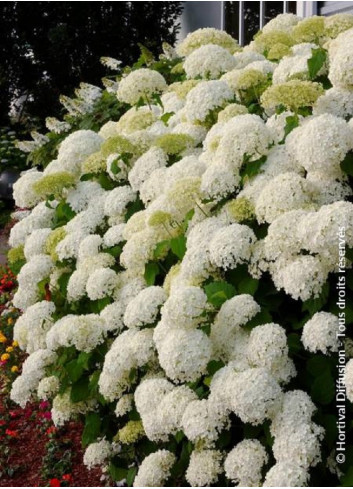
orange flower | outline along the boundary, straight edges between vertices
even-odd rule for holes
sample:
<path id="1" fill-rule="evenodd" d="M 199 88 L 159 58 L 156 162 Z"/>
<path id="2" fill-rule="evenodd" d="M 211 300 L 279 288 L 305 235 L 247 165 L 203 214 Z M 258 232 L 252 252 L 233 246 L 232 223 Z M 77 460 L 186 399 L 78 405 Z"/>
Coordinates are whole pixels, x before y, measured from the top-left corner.
<path id="1" fill-rule="evenodd" d="M 0 358 L 2 360 L 0 361 L 5 361 L 9 359 L 10 357 L 11 356 L 7 353 L 3 353 L 5 354 L 2 354 Z"/>
<path id="2" fill-rule="evenodd" d="M 0 332 L 0 343 L 6 343 L 7 339 L 3 334 L 3 333 Z"/>

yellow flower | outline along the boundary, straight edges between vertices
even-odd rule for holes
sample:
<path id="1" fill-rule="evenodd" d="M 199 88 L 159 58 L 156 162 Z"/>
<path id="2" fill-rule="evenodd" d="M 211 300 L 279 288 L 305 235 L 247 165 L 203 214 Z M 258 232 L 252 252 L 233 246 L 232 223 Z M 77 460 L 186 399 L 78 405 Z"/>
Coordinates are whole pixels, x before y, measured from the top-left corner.
<path id="1" fill-rule="evenodd" d="M 7 339 L 3 334 L 3 333 L 0 332 L 0 343 L 6 343 Z"/>
<path id="2" fill-rule="evenodd" d="M 10 357 L 11 356 L 7 353 L 3 353 L 5 354 L 2 354 L 0 358 L 1 358 L 1 361 L 5 361 L 9 359 Z"/>
<path id="3" fill-rule="evenodd" d="M 11 346 L 10 346 L 6 348 L 6 352 L 9 353 L 10 353 L 15 349 Z"/>
<path id="4" fill-rule="evenodd" d="M 7 323 L 8 325 L 12 325 L 14 321 L 13 322 L 13 318 L 9 317 L 11 318 L 8 318 Z"/>
<path id="5" fill-rule="evenodd" d="M 19 368 L 19 367 L 15 365 L 16 366 L 12 366 L 11 368 L 11 372 L 16 373 L 14 372 L 18 372 Z"/>
<path id="6" fill-rule="evenodd" d="M 15 339 L 12 343 L 13 348 L 14 347 L 18 347 L 19 345 L 19 344 Z"/>

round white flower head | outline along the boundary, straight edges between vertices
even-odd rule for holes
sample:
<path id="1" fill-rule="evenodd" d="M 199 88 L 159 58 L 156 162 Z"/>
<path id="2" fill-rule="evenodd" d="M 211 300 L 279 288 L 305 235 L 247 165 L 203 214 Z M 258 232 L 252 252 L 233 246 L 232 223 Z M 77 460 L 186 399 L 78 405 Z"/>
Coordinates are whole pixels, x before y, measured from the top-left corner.
<path id="1" fill-rule="evenodd" d="M 256 487 L 261 485 L 262 479 L 262 468 L 268 461 L 268 456 L 264 447 L 257 439 L 246 439 L 236 445 L 228 454 L 225 460 L 224 466 L 227 478 L 231 480 L 234 483 L 242 487 Z"/>
<path id="2" fill-rule="evenodd" d="M 59 394 L 55 397 L 53 401 L 51 413 L 53 422 L 56 427 L 62 426 L 68 421 L 74 417 L 80 414 L 85 414 L 90 411 L 96 407 L 96 401 L 94 400 L 82 401 L 74 403 L 71 400 L 70 393 L 70 389 L 66 390 L 64 394 Z"/>
<path id="3" fill-rule="evenodd" d="M 201 190 L 207 199 L 221 200 L 231 193 L 233 193 L 238 186 L 240 181 L 240 177 L 231 166 L 225 163 L 217 163 L 209 166 L 203 174 L 201 184 Z"/>
<path id="4" fill-rule="evenodd" d="M 283 397 L 283 401 L 280 409 L 276 413 L 272 420 L 271 428 L 270 428 L 272 436 L 277 436 L 282 431 L 286 431 L 295 430 L 299 424 L 306 424 L 310 423 L 312 416 L 316 410 L 316 408 L 310 397 L 306 392 L 299 390 L 295 390 L 286 392 Z"/>
<path id="5" fill-rule="evenodd" d="M 43 400 L 47 400 L 51 399 L 58 393 L 60 386 L 59 380 L 58 377 L 54 376 L 49 376 L 51 377 L 46 377 L 41 380 L 38 385 L 37 394 L 38 398 Z"/>
<path id="6" fill-rule="evenodd" d="M 53 324 L 52 316 L 55 310 L 55 306 L 53 302 L 47 301 L 40 301 L 28 308 L 23 315 L 18 318 L 14 327 L 14 338 L 19 344 L 20 348 L 28 353 L 32 353 L 37 350 L 46 348 L 46 335 Z"/>
<path id="7" fill-rule="evenodd" d="M 129 173 L 128 178 L 132 188 L 135 191 L 139 191 L 143 183 L 147 180 L 154 170 L 161 168 L 166 166 L 167 160 L 167 156 L 161 148 L 157 147 L 152 147 L 146 152 L 135 162 L 133 167 Z"/>
<path id="8" fill-rule="evenodd" d="M 111 401 L 120 398 L 131 382 L 129 377 L 131 369 L 141 367 L 155 359 L 153 339 L 152 340 L 153 332 L 149 329 L 139 330 L 131 328 L 118 336 L 114 341 L 104 360 L 103 369 L 99 379 L 99 391 L 105 398 Z"/>
<path id="9" fill-rule="evenodd" d="M 166 434 L 175 434 L 181 427 L 182 417 L 187 407 L 192 401 L 197 400 L 197 396 L 194 391 L 185 385 L 176 387 L 165 395 L 162 399 L 157 408 L 156 414 L 158 421 Z"/>
<path id="10" fill-rule="evenodd" d="M 72 133 L 64 139 L 60 145 L 58 155 L 58 160 L 60 163 L 61 171 L 68 171 L 75 174 L 79 174 L 81 170 L 81 165 L 86 158 L 93 153 L 99 151 L 101 145 L 104 140 L 102 137 L 92 130 L 79 130 Z"/>
<path id="11" fill-rule="evenodd" d="M 80 212 L 86 209 L 91 201 L 95 201 L 95 199 L 101 196 L 105 193 L 105 190 L 100 186 L 98 182 L 90 181 L 80 181 L 75 188 L 70 190 L 67 195 L 66 200 L 72 210 L 76 212 Z"/>
<path id="12" fill-rule="evenodd" d="M 251 228 L 245 225 L 237 224 L 233 224 L 223 228 L 216 232 L 210 243 L 210 260 L 213 265 L 225 269 L 234 269 L 237 265 L 248 262 L 251 255 L 252 245 L 256 242 L 256 237 Z"/>
<path id="13" fill-rule="evenodd" d="M 134 397 L 133 398 L 133 394 L 126 394 L 121 397 L 118 401 L 114 412 L 117 417 L 121 417 L 128 413 L 128 412 L 132 410 Z"/>
<path id="14" fill-rule="evenodd" d="M 232 409 L 240 418 L 243 422 L 247 422 L 256 425 L 273 416 L 280 406 L 282 398 L 282 392 L 280 387 L 276 381 L 266 369 L 262 368 L 253 368 L 237 374 L 234 380 L 234 390 L 231 394 Z"/>
<path id="15" fill-rule="evenodd" d="M 240 48 L 239 47 L 236 40 L 234 39 L 228 34 L 224 30 L 220 30 L 213 28 L 208 27 L 206 28 L 202 28 L 188 34 L 184 40 L 177 46 L 177 53 L 181 56 L 186 56 L 190 55 L 193 51 L 201 46 L 209 44 L 213 44 L 218 45 L 228 50 L 232 53 Z"/>
<path id="16" fill-rule="evenodd" d="M 109 192 L 105 200 L 104 209 L 105 215 L 113 217 L 123 214 L 125 210 L 127 205 L 131 202 L 135 200 L 136 194 L 129 185 L 117 187 Z"/>
<path id="17" fill-rule="evenodd" d="M 160 365 L 165 371 L 167 376 L 176 382 L 195 381 L 206 372 L 207 365 L 211 358 L 211 346 L 210 341 L 206 334 L 199 330 L 193 330 L 171 329 L 165 339 L 158 346 L 158 352 Z"/>
<path id="18" fill-rule="evenodd" d="M 351 118 L 353 115 L 353 95 L 352 91 L 344 88 L 337 87 L 333 87 L 326 91 L 322 96 L 318 98 L 313 109 L 313 115 L 318 116 L 326 113 L 331 114 L 337 117 L 341 117 L 345 119 Z"/>
<path id="19" fill-rule="evenodd" d="M 189 465 L 186 474 L 186 479 L 191 487 L 208 487 L 217 482 L 219 475 L 223 472 L 222 463 L 222 455 L 220 451 L 216 450 L 194 450 L 191 455 Z"/>
<path id="20" fill-rule="evenodd" d="M 352 404 L 353 402 L 353 359 L 352 359 L 347 362 L 346 366 L 345 377 L 345 382 L 347 397 Z"/>
<path id="21" fill-rule="evenodd" d="M 351 51 L 352 41 L 346 46 L 342 44 L 330 58 L 329 78 L 333 86 L 347 88 L 351 89 L 353 84 L 353 78 L 351 73 L 353 64 L 353 59 Z M 347 49 L 348 45 L 350 47 Z"/>
<path id="22" fill-rule="evenodd" d="M 191 122 L 204 121 L 210 113 L 212 111 L 218 108 L 222 108 L 229 99 L 230 101 L 233 97 L 233 93 L 224 81 L 204 81 L 197 85 L 188 93 L 184 110 L 187 120 Z"/>
<path id="23" fill-rule="evenodd" d="M 192 401 L 188 404 L 182 417 L 182 423 L 181 423 L 183 431 L 189 440 L 195 443 L 199 442 L 204 446 L 212 446 L 217 439 L 226 422 L 226 409 L 222 412 L 218 411 L 212 403 L 209 399 L 196 400 Z"/>
<path id="24" fill-rule="evenodd" d="M 124 317 L 124 322 L 127 327 L 139 327 L 151 325 L 155 322 L 161 306 L 165 301 L 167 297 L 163 288 L 158 286 L 152 286 L 141 291 L 135 298 L 131 300 L 127 306 Z"/>
<path id="25" fill-rule="evenodd" d="M 299 465 L 292 464 L 287 461 L 277 463 L 270 469 L 266 475 L 265 481 L 262 487 L 303 487 L 307 486 L 309 478 L 309 473 L 307 469 Z"/>
<path id="26" fill-rule="evenodd" d="M 162 309 L 162 317 L 172 323 L 174 323 L 179 327 L 195 327 L 202 319 L 201 317 L 207 308 L 207 297 L 202 288 L 194 286 L 180 286 L 173 289 L 171 294 L 165 303 Z"/>
<path id="27" fill-rule="evenodd" d="M 136 487 L 159 487 L 164 486 L 165 483 L 170 476 L 172 467 L 176 460 L 175 455 L 169 451 L 165 450 L 159 450 L 147 456 L 142 462 L 135 478 L 133 486 Z"/>
<path id="28" fill-rule="evenodd" d="M 303 330 L 301 339 L 306 350 L 316 353 L 319 352 L 326 354 L 333 352 L 337 352 L 338 346 L 339 320 L 337 316 L 327 312 L 318 312 L 307 322 L 305 324 Z"/>
<path id="29" fill-rule="evenodd" d="M 88 297 L 92 300 L 102 299 L 103 298 L 112 295 L 117 284 L 117 275 L 115 271 L 109 268 L 99 268 L 92 273 L 87 280 L 86 289 Z"/>
<path id="30" fill-rule="evenodd" d="M 313 423 L 300 423 L 289 430 L 283 429 L 276 435 L 272 449 L 275 458 L 278 463 L 282 462 L 293 463 L 296 465 L 304 467 L 315 466 L 321 461 L 321 453 L 320 440 L 322 440 L 325 430 L 321 427 Z"/>
<path id="31" fill-rule="evenodd" d="M 278 14 L 275 18 L 274 18 L 269 21 L 263 28 L 263 32 L 268 33 L 274 31 L 278 31 L 291 32 L 292 28 L 302 19 L 291 13 Z"/>
<path id="32" fill-rule="evenodd" d="M 164 77 L 156 71 L 144 68 L 132 71 L 132 72 L 120 81 L 117 96 L 120 101 L 133 105 L 139 102 L 140 99 L 151 102 L 153 95 L 162 93 L 167 87 Z"/>
<path id="33" fill-rule="evenodd" d="M 286 141 L 286 145 L 290 153 L 307 171 L 320 171 L 335 176 L 341 173 L 339 165 L 347 153 L 353 146 L 353 133 L 349 126 L 342 118 L 329 114 L 323 114 L 309 120 L 299 127 L 293 130 Z"/>
<path id="34" fill-rule="evenodd" d="M 287 337 L 285 330 L 279 325 L 273 323 L 269 323 L 255 327 L 251 332 L 250 339 L 247 348 L 247 357 L 250 365 L 256 367 L 262 367 L 267 368 L 278 381 L 288 381 L 286 369 L 284 368 L 285 364 L 289 362 L 288 355 Z M 291 368 L 288 373 L 291 374 Z"/>
<path id="35" fill-rule="evenodd" d="M 113 226 L 109 228 L 103 237 L 103 242 L 105 247 L 113 247 L 124 241 L 125 241 L 123 234 L 125 227 L 125 223 L 121 223 Z"/>
<path id="36" fill-rule="evenodd" d="M 124 327 L 124 323 L 123 320 L 125 308 L 123 304 L 118 301 L 109 304 L 100 312 L 100 316 L 104 321 L 104 329 L 106 332 L 113 331 L 117 333 L 120 333 Z"/>
<path id="37" fill-rule="evenodd" d="M 46 339 L 48 347 L 54 350 L 62 346 L 68 347 L 71 346 L 75 346 L 77 350 L 81 351 L 90 352 L 98 345 L 103 342 L 105 333 L 104 328 L 104 321 L 98 314 L 76 315 L 70 315 L 70 314 L 58 320 L 52 327 L 48 333 Z"/>
<path id="38" fill-rule="evenodd" d="M 33 189 L 34 183 L 38 181 L 42 178 L 43 173 L 36 170 L 29 170 L 21 175 L 21 176 L 13 185 L 13 197 L 15 201 L 17 207 L 24 208 L 31 208 L 35 206 L 41 200 Z"/>
<path id="39" fill-rule="evenodd" d="M 256 215 L 259 222 L 272 222 L 283 213 L 302 208 L 309 205 L 310 201 L 310 195 L 307 188 L 307 183 L 305 179 L 293 172 L 287 172 L 279 175 L 270 180 L 265 186 L 256 200 L 255 209 Z"/>
<path id="40" fill-rule="evenodd" d="M 33 257 L 37 255 L 43 254 L 45 251 L 45 247 L 46 241 L 48 237 L 51 232 L 51 228 L 42 228 L 44 229 L 39 229 L 30 234 L 26 239 L 24 250 L 24 254 L 27 261 L 28 261 Z"/>
<path id="41" fill-rule="evenodd" d="M 277 289 L 283 288 L 287 294 L 291 295 L 296 301 L 300 298 L 303 302 L 313 297 L 318 297 L 327 278 L 328 272 L 327 267 L 321 262 L 319 258 L 308 255 L 303 255 L 281 263 L 276 264 L 272 270 L 272 279 Z"/>
<path id="42" fill-rule="evenodd" d="M 82 240 L 79 246 L 78 257 L 79 261 L 84 259 L 98 254 L 101 246 L 102 246 L 102 240 L 101 236 L 97 234 L 93 234 L 86 237 Z"/>
<path id="43" fill-rule="evenodd" d="M 95 466 L 102 466 L 106 464 L 111 456 L 113 455 L 113 451 L 111 443 L 104 439 L 98 442 L 92 443 L 86 448 L 83 459 L 84 465 L 91 469 Z"/>
<path id="44" fill-rule="evenodd" d="M 26 358 L 22 366 L 22 372 L 20 376 L 18 376 L 12 384 L 10 396 L 11 400 L 18 404 L 23 408 L 24 408 L 38 387 L 39 382 L 45 377 L 45 368 L 54 363 L 58 357 L 53 351 L 45 349 L 39 349 Z"/>
<path id="45" fill-rule="evenodd" d="M 272 132 L 265 124 L 259 116 L 251 114 L 243 114 L 230 119 L 224 126 L 223 131 L 223 136 L 220 140 L 215 156 L 217 162 L 225 161 L 239 171 L 246 157 L 247 164 L 251 164 L 250 162 L 258 159 L 269 152 L 268 150 L 273 141 L 273 136 Z"/>
<path id="46" fill-rule="evenodd" d="M 186 59 L 184 63 L 184 69 L 188 78 L 194 78 L 199 77 L 209 79 L 217 79 L 222 74 L 234 68 L 236 63 L 234 57 L 225 49 L 220 46 L 212 44 L 208 44 L 200 47 L 192 52 Z"/>

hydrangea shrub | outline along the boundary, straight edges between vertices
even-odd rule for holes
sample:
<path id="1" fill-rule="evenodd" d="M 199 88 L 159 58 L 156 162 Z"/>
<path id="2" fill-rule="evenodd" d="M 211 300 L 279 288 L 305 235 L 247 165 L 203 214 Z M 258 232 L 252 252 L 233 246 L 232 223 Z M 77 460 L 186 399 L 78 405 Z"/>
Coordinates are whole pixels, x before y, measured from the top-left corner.
<path id="1" fill-rule="evenodd" d="M 189 34 L 174 51 L 168 46 L 159 60 L 153 60 L 145 51 L 136 65 L 119 72 L 118 81 L 105 81 L 111 95 L 117 93 L 114 115 L 100 127 L 70 128 L 67 121 L 49 121 L 50 127 L 62 135 L 53 160 L 44 169 L 36 168 L 23 174 L 14 189 L 16 204 L 24 210 L 17 213 L 18 222 L 11 231 L 10 244 L 26 260 L 18 276 L 19 287 L 13 303 L 24 311 L 15 326 L 15 339 L 29 356 L 12 388 L 12 399 L 23 406 L 33 396 L 53 400 L 52 419 L 58 426 L 78 415 L 84 419 L 85 464 L 107 466 L 112 479 L 132 486 L 300 486 L 351 485 L 353 469 L 352 423 L 353 374 L 353 303 L 348 297 L 352 286 L 353 210 L 352 197 L 353 151 L 353 15 L 303 19 L 285 13 L 270 21 L 248 46 L 241 48 L 227 33 L 207 28 Z M 338 352 L 346 346 L 347 440 L 345 464 L 336 463 L 335 449 L 338 436 L 335 398 Z M 85 120 L 100 120 L 101 90 L 83 85 L 78 101 L 63 100 L 71 111 L 88 111 Z M 344 232 L 347 299 L 345 313 L 347 332 L 344 344 L 339 341 L 340 313 L 337 303 L 342 227 Z M 104 60 L 113 69 L 120 65 L 112 59 Z"/>

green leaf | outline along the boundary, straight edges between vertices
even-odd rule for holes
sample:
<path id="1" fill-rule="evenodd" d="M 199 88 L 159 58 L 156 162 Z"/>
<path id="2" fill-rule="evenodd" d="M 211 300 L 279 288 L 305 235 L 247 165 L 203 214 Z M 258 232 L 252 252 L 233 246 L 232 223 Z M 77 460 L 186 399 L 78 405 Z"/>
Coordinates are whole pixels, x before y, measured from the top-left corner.
<path id="1" fill-rule="evenodd" d="M 194 215 L 195 211 L 194 209 L 190 209 L 192 210 L 188 211 L 181 225 L 182 228 L 184 233 L 185 233 L 188 227 L 189 222 L 192 218 Z"/>
<path id="2" fill-rule="evenodd" d="M 105 254 L 106 253 L 108 253 L 111 255 L 115 258 L 118 258 L 120 255 L 122 251 L 122 246 L 118 245 L 112 247 L 104 249 Z"/>
<path id="3" fill-rule="evenodd" d="M 137 468 L 135 467 L 133 467 L 128 470 L 128 472 L 126 478 L 127 485 L 132 488 L 134 480 L 137 473 Z"/>
<path id="4" fill-rule="evenodd" d="M 297 127 L 298 127 L 299 123 L 299 119 L 298 115 L 292 115 L 294 116 L 290 116 L 286 117 L 286 125 L 284 129 L 285 137 L 286 138 L 291 131 Z"/>
<path id="5" fill-rule="evenodd" d="M 121 168 L 118 165 L 118 159 L 115 159 L 110 165 L 110 169 L 113 174 L 115 175 L 121 172 Z"/>
<path id="6" fill-rule="evenodd" d="M 184 256 L 186 251 L 186 238 L 184 235 L 174 238 L 170 241 L 172 251 L 181 261 Z"/>
<path id="7" fill-rule="evenodd" d="M 341 481 L 341 485 L 344 487 L 353 487 L 353 466 L 350 466 L 347 471 L 345 475 L 343 477 Z"/>
<path id="8" fill-rule="evenodd" d="M 82 443 L 84 447 L 91 443 L 95 442 L 98 437 L 100 433 L 101 419 L 98 413 L 87 413 L 85 420 L 85 424 L 82 436 Z"/>
<path id="9" fill-rule="evenodd" d="M 157 274 L 158 276 L 159 271 L 159 267 L 157 263 L 153 262 L 148 262 L 145 266 L 144 278 L 145 278 L 147 285 L 154 285 Z"/>
<path id="10" fill-rule="evenodd" d="M 210 375 L 213 375 L 219 370 L 223 367 L 224 367 L 224 363 L 222 361 L 212 360 L 208 363 L 207 368 L 207 370 Z"/>
<path id="11" fill-rule="evenodd" d="M 136 200 L 136 201 L 127 205 L 127 210 L 125 216 L 124 215 L 125 222 L 127 222 L 133 214 L 140 211 L 144 209 L 144 207 L 143 202 L 139 199 Z"/>
<path id="12" fill-rule="evenodd" d="M 127 478 L 126 477 L 128 472 L 128 469 L 117 467 L 112 461 L 109 466 L 109 473 L 113 481 L 120 481 Z"/>
<path id="13" fill-rule="evenodd" d="M 84 371 L 84 365 L 79 363 L 77 359 L 71 361 L 65 365 L 65 369 L 70 379 L 73 383 L 77 382 L 81 377 Z"/>
<path id="14" fill-rule="evenodd" d="M 264 308 L 262 308 L 262 310 L 243 326 L 242 327 L 247 329 L 251 329 L 257 326 L 262 324 L 271 323 L 272 321 L 272 317 L 270 313 Z"/>
<path id="15" fill-rule="evenodd" d="M 314 402 L 321 403 L 319 404 L 325 405 L 330 404 L 333 400 L 335 396 L 335 382 L 330 372 L 331 371 L 326 371 L 320 375 L 316 377 L 311 387 L 311 396 Z"/>
<path id="16" fill-rule="evenodd" d="M 267 160 L 267 156 L 265 155 L 255 161 L 249 161 L 245 163 L 244 164 L 240 172 L 242 182 L 244 182 L 244 180 L 250 179 L 257 175 L 259 173 L 262 166 L 266 161 Z"/>
<path id="17" fill-rule="evenodd" d="M 163 114 L 160 118 L 163 123 L 167 126 L 168 124 L 169 119 L 176 113 L 172 112 L 166 112 L 168 113 Z"/>
<path id="18" fill-rule="evenodd" d="M 72 273 L 71 272 L 67 272 L 67 273 L 62 274 L 59 278 L 57 282 L 59 287 L 59 289 L 62 295 L 66 296 L 67 290 L 67 286 Z"/>
<path id="19" fill-rule="evenodd" d="M 325 49 L 321 48 L 316 48 L 318 49 L 312 49 L 312 56 L 307 62 L 308 67 L 309 71 L 309 76 L 311 80 L 315 80 L 316 76 L 325 63 L 327 57 L 327 53 Z"/>
<path id="20" fill-rule="evenodd" d="M 223 281 L 217 282 L 212 282 L 206 285 L 204 288 L 207 298 L 210 303 L 216 307 L 220 307 L 225 301 L 231 298 L 236 294 L 236 290 L 234 286 L 228 283 Z"/>
<path id="21" fill-rule="evenodd" d="M 330 371 L 330 366 L 328 358 L 322 355 L 315 355 L 307 361 L 306 368 L 309 373 L 315 377 L 317 377 L 325 373 Z"/>
<path id="22" fill-rule="evenodd" d="M 153 254 L 154 259 L 158 260 L 164 258 L 168 252 L 170 248 L 170 240 L 165 240 L 158 243 L 157 244 Z"/>
<path id="23" fill-rule="evenodd" d="M 89 382 L 89 378 L 88 377 L 84 377 L 82 378 L 81 378 L 76 382 L 72 385 L 71 390 L 70 398 L 73 403 L 74 403 L 87 400 L 90 396 Z"/>
<path id="24" fill-rule="evenodd" d="M 95 370 L 97 371 L 94 371 L 90 378 L 89 385 L 89 389 L 90 393 L 97 393 L 98 389 L 98 385 L 99 379 L 101 372 L 100 370 Z"/>
<path id="25" fill-rule="evenodd" d="M 342 170 L 343 171 L 348 175 L 352 177 L 353 177 L 353 151 L 349 151 L 343 160 L 340 165 Z"/>
<path id="26" fill-rule="evenodd" d="M 249 294 L 253 296 L 257 290 L 259 285 L 259 280 L 255 279 L 250 276 L 246 277 L 239 282 L 237 288 L 239 293 L 242 294 Z"/>

